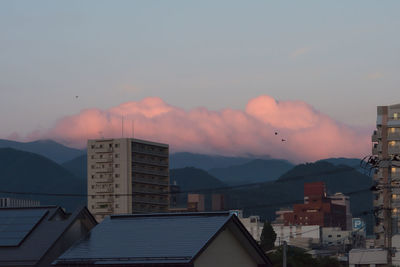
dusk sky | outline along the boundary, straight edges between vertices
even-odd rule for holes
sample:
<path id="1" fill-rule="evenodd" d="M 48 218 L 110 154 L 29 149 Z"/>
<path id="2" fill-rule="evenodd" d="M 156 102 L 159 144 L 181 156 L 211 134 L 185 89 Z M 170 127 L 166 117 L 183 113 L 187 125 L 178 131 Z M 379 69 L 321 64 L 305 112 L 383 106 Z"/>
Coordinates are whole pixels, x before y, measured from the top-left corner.
<path id="1" fill-rule="evenodd" d="M 26 141 L 43 138 L 51 138 L 73 147 L 83 147 L 87 138 L 116 137 L 121 135 L 120 118 L 124 116 L 127 122 L 135 120 L 135 135 L 140 138 L 153 139 L 171 144 L 172 151 L 186 151 L 227 155 L 267 155 L 299 161 L 335 156 L 360 157 L 370 152 L 370 135 L 376 120 L 376 106 L 399 103 L 400 65 L 400 1 L 163 1 L 10 1 L 0 1 L 0 138 Z M 125 136 L 131 133 L 130 126 L 126 126 Z"/>

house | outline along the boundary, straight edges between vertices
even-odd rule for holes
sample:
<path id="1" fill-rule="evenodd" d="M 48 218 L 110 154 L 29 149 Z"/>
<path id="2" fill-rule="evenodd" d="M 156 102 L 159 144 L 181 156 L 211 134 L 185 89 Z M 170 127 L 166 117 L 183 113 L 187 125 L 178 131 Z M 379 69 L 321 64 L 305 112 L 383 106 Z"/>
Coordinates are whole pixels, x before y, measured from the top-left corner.
<path id="1" fill-rule="evenodd" d="M 171 213 L 124 215 L 113 215 L 103 221 L 91 231 L 87 237 L 75 244 L 56 260 L 53 264 L 60 267 L 65 266 L 126 266 L 188 266 L 199 267 L 206 266 L 211 267 L 215 266 L 224 267 L 247 266 L 251 267 L 272 266 L 270 261 L 236 216 L 225 212 L 204 212 L 202 213 Z"/>
<path id="2" fill-rule="evenodd" d="M 84 236 L 97 224 L 94 218 L 85 207 L 78 209 L 71 214 L 66 213 L 62 208 L 55 206 L 42 206 L 43 207 L 7 208 L 0 208 L 0 266 L 12 267 L 21 266 L 27 267 L 32 266 L 38 267 L 51 266 L 51 263 L 75 242 Z"/>

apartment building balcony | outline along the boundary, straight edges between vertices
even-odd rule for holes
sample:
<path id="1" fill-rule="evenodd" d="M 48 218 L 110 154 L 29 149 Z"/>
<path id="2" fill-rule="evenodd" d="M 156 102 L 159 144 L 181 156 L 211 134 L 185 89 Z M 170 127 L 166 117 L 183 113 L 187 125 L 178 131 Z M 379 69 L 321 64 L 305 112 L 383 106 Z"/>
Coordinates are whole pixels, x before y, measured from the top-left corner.
<path id="1" fill-rule="evenodd" d="M 400 132 L 389 132 L 388 135 L 388 141 L 391 141 L 400 140 Z"/>
<path id="2" fill-rule="evenodd" d="M 95 206 L 94 210 L 93 208 L 93 213 L 97 214 L 102 213 L 108 214 L 113 212 L 113 208 L 109 206 L 105 207 Z"/>
<path id="3" fill-rule="evenodd" d="M 372 149 L 372 153 L 373 155 L 377 155 L 382 152 L 382 144 L 380 143 L 376 144 L 374 144 Z"/>
<path id="4" fill-rule="evenodd" d="M 168 186 L 168 181 L 162 181 L 154 179 L 155 180 L 151 179 L 135 178 L 134 178 L 133 182 L 148 184 L 155 185 L 159 185 Z"/>
<path id="5" fill-rule="evenodd" d="M 151 170 L 143 168 L 133 167 L 132 170 L 135 174 L 136 171 L 137 173 L 150 174 L 162 176 L 168 176 L 169 174 L 168 175 L 168 170 L 165 171 Z"/>
<path id="6" fill-rule="evenodd" d="M 105 177 L 99 178 L 101 177 L 95 178 L 94 177 L 94 181 L 97 183 L 112 183 L 113 181 L 113 177 L 111 176 L 107 176 L 109 177 Z"/>
<path id="7" fill-rule="evenodd" d="M 143 154 L 159 156 L 164 157 L 168 157 L 169 153 L 167 152 L 156 151 L 147 149 L 136 148 L 132 148 L 132 151 L 136 153 L 140 153 Z"/>
<path id="8" fill-rule="evenodd" d="M 168 162 L 166 161 L 159 161 L 144 159 L 142 159 L 135 157 L 133 158 L 133 162 L 145 164 L 154 165 L 164 167 L 168 167 Z"/>
<path id="9" fill-rule="evenodd" d="M 391 172 L 391 180 L 400 180 L 400 172 L 398 171 L 394 171 L 396 172 Z"/>
<path id="10" fill-rule="evenodd" d="M 103 187 L 105 188 L 100 187 L 94 188 L 94 191 L 97 193 L 112 193 L 114 192 L 114 188 L 111 186 L 109 187 Z"/>
<path id="11" fill-rule="evenodd" d="M 168 191 L 167 190 L 163 191 L 164 190 L 159 190 L 143 188 L 137 188 L 135 187 L 131 190 L 135 193 L 139 193 L 152 195 L 156 194 L 161 195 L 168 195 Z"/>
<path id="12" fill-rule="evenodd" d="M 381 131 L 375 130 L 373 133 L 371 138 L 372 142 L 378 142 L 382 137 Z"/>
<path id="13" fill-rule="evenodd" d="M 103 167 L 97 167 L 99 168 L 95 168 L 95 171 L 98 173 L 112 173 L 113 171 L 113 167 L 107 167 L 101 168 Z"/>
<path id="14" fill-rule="evenodd" d="M 388 154 L 391 155 L 399 155 L 400 153 L 400 146 L 396 146 L 398 145 L 394 146 L 389 146 L 388 149 Z"/>
<path id="15" fill-rule="evenodd" d="M 113 148 L 112 147 L 108 147 L 104 148 L 96 147 L 98 148 L 94 148 L 93 151 L 96 153 L 109 153 L 113 152 Z"/>
<path id="16" fill-rule="evenodd" d="M 167 206 L 169 205 L 168 200 L 165 201 L 159 200 L 148 198 L 135 197 L 133 200 L 134 203 L 141 203 L 154 205 L 158 205 Z"/>
<path id="17" fill-rule="evenodd" d="M 109 155 L 105 157 L 100 158 L 102 157 L 97 157 L 93 159 L 96 163 L 102 163 L 113 162 L 113 158 L 112 155 Z"/>

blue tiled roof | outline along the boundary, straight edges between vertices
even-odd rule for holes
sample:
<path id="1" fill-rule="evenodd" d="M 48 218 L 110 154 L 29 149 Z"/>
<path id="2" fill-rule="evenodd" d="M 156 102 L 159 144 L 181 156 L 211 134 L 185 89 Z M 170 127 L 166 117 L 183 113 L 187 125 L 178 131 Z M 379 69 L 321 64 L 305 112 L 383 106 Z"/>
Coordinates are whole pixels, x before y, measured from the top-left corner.
<path id="1" fill-rule="evenodd" d="M 189 262 L 225 224 L 232 217 L 227 213 L 209 213 L 205 214 L 173 214 L 113 216 L 104 220 L 103 222 L 94 228 L 86 238 L 80 241 L 58 258 L 58 263 L 62 262 L 87 261 L 101 263 L 129 262 L 140 263 L 182 263 Z"/>

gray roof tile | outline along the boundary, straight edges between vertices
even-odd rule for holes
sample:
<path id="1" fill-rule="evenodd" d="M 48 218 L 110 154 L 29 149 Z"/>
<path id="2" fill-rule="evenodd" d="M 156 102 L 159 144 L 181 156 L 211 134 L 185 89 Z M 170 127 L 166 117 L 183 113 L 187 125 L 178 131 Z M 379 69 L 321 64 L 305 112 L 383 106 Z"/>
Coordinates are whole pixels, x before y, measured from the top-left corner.
<path id="1" fill-rule="evenodd" d="M 58 262 L 88 261 L 106 263 L 124 262 L 147 263 L 152 262 L 156 263 L 181 262 L 189 262 L 224 225 L 230 218 L 229 213 L 205 213 L 203 214 L 173 214 L 113 216 L 104 220 L 103 222 L 95 227 L 86 238 L 80 241 L 58 258 Z"/>

